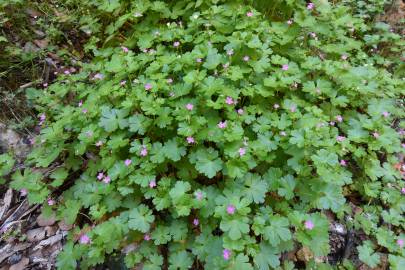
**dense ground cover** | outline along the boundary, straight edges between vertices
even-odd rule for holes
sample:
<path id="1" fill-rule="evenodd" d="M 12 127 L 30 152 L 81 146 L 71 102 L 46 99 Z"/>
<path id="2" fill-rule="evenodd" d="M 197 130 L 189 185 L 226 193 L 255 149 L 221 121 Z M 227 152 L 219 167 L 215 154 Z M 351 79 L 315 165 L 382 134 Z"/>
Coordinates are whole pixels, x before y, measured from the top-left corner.
<path id="1" fill-rule="evenodd" d="M 32 150 L 26 159 L 24 169 L 16 170 L 11 176 L 10 187 L 25 193 L 31 204 L 43 204 L 42 212 L 74 225 L 56 265 L 61 269 L 87 269 L 103 263 L 110 255 L 124 253 L 127 267 L 143 265 L 143 269 L 277 269 L 312 268 L 319 269 L 373 267 L 400 269 L 405 265 L 404 235 L 405 185 L 403 180 L 404 124 L 403 96 L 404 90 L 402 55 L 403 40 L 384 23 L 369 20 L 382 11 L 384 0 L 367 4 L 362 1 L 264 1 L 122 1 L 109 1 L 66 1 L 64 8 L 78 12 L 62 21 L 67 25 L 77 22 L 86 42 L 82 49 L 88 58 L 67 62 L 54 73 L 56 81 L 42 82 L 25 90 L 27 101 L 38 113 L 38 135 L 32 138 Z M 346 231 L 361 232 L 363 243 L 356 243 L 355 251 L 359 260 L 352 259 L 343 249 L 331 250 L 331 234 L 333 230 L 350 238 Z M 1 174 L 8 175 L 14 164 L 11 154 L 0 155 Z M 306 259 L 298 262 L 294 255 L 299 249 Z M 58 31 L 54 31 L 55 43 L 60 42 Z M 338 259 L 327 256 L 335 253 Z"/>

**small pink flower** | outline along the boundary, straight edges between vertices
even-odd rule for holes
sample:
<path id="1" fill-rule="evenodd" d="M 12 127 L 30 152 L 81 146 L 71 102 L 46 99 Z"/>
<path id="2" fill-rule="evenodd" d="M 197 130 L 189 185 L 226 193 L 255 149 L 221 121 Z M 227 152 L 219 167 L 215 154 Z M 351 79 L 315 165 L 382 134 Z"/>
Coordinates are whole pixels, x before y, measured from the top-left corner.
<path id="1" fill-rule="evenodd" d="M 89 111 L 87 109 L 83 109 L 82 112 L 84 114 L 85 114 Z"/>
<path id="2" fill-rule="evenodd" d="M 229 49 L 228 51 L 227 49 L 227 54 L 228 56 L 232 56 L 234 54 L 234 50 L 233 49 Z"/>
<path id="3" fill-rule="evenodd" d="M 316 88 L 315 91 L 318 95 L 319 94 L 321 93 L 321 90 L 318 88 Z"/>
<path id="4" fill-rule="evenodd" d="M 199 224 L 199 221 L 196 217 L 193 221 L 193 225 L 196 226 L 200 225 Z"/>
<path id="5" fill-rule="evenodd" d="M 280 105 L 276 103 L 276 104 L 273 105 L 273 108 L 276 109 L 280 108 Z"/>
<path id="6" fill-rule="evenodd" d="M 397 242 L 398 245 L 401 249 L 404 245 L 404 240 L 402 239 L 398 239 Z"/>
<path id="7" fill-rule="evenodd" d="M 317 36 L 315 32 L 310 32 L 309 34 L 312 38 L 316 38 Z"/>
<path id="8" fill-rule="evenodd" d="M 145 242 L 146 241 L 150 241 L 151 240 L 151 236 L 149 234 L 145 234 L 144 237 Z"/>
<path id="9" fill-rule="evenodd" d="M 93 78 L 95 79 L 99 79 L 100 80 L 104 78 L 104 75 L 100 73 L 96 73 L 98 74 L 95 74 Z"/>
<path id="10" fill-rule="evenodd" d="M 375 139 L 379 138 L 380 134 L 377 132 L 373 132 L 372 134 L 374 138 L 377 138 Z"/>
<path id="11" fill-rule="evenodd" d="M 243 61 L 248 62 L 250 59 L 250 57 L 248 56 L 244 56 L 243 59 Z"/>
<path id="12" fill-rule="evenodd" d="M 348 58 L 349 57 L 345 54 L 344 53 L 341 57 L 342 60 L 347 60 Z"/>
<path id="13" fill-rule="evenodd" d="M 126 80 L 124 80 L 120 82 L 120 85 L 123 86 L 126 84 Z"/>
<path id="14" fill-rule="evenodd" d="M 48 85 L 48 83 L 44 83 L 43 86 L 44 87 L 46 88 Z"/>
<path id="15" fill-rule="evenodd" d="M 231 215 L 232 215 L 234 214 L 236 209 L 235 206 L 234 206 L 231 204 L 229 204 L 226 209 L 227 213 Z"/>
<path id="16" fill-rule="evenodd" d="M 390 113 L 385 111 L 381 114 L 386 118 L 389 117 Z"/>
<path id="17" fill-rule="evenodd" d="M 241 157 L 245 155 L 246 153 L 246 149 L 244 148 L 239 148 L 238 152 Z"/>
<path id="18" fill-rule="evenodd" d="M 155 180 L 151 180 L 149 183 L 149 187 L 152 188 L 156 187 L 156 181 Z"/>
<path id="19" fill-rule="evenodd" d="M 223 256 L 224 260 L 229 260 L 231 255 L 231 251 L 227 249 L 224 249 L 223 252 Z"/>
<path id="20" fill-rule="evenodd" d="M 132 163 L 132 160 L 130 159 L 126 159 L 124 162 L 127 167 Z"/>
<path id="21" fill-rule="evenodd" d="M 345 160 L 341 160 L 340 163 L 340 165 L 345 167 L 346 165 L 347 167 L 347 162 Z"/>
<path id="22" fill-rule="evenodd" d="M 173 79 L 172 78 L 168 78 L 167 81 L 168 84 L 172 84 L 173 83 Z"/>
<path id="23" fill-rule="evenodd" d="M 223 121 L 219 122 L 217 126 L 221 129 L 222 129 L 226 128 L 227 124 L 226 121 Z"/>
<path id="24" fill-rule="evenodd" d="M 400 129 L 398 133 L 400 133 L 398 134 L 402 136 L 405 135 L 405 130 L 404 129 Z"/>
<path id="25" fill-rule="evenodd" d="M 103 144 L 104 143 L 100 140 L 101 141 L 97 141 L 95 145 L 98 147 L 102 146 Z"/>
<path id="26" fill-rule="evenodd" d="M 336 123 L 333 121 L 332 120 L 329 124 L 332 126 L 335 126 Z"/>
<path id="27" fill-rule="evenodd" d="M 288 25 L 292 25 L 293 23 L 293 22 L 290 18 L 287 22 Z"/>
<path id="28" fill-rule="evenodd" d="M 91 131 L 86 131 L 85 133 L 87 137 L 92 137 L 93 136 L 93 132 Z"/>
<path id="29" fill-rule="evenodd" d="M 283 64 L 282 66 L 282 70 L 285 71 L 287 71 L 289 69 L 289 65 L 287 64 Z"/>
<path id="30" fill-rule="evenodd" d="M 173 44 L 174 47 L 179 47 L 180 43 L 179 41 L 175 41 Z"/>
<path id="31" fill-rule="evenodd" d="M 104 174 L 105 173 L 102 172 L 98 173 L 97 178 L 98 180 L 102 180 L 104 178 Z"/>
<path id="32" fill-rule="evenodd" d="M 192 136 L 188 136 L 186 139 L 189 144 L 195 143 L 195 141 L 193 137 Z"/>
<path id="33" fill-rule="evenodd" d="M 308 10 L 312 10 L 314 7 L 314 5 L 311 1 L 309 4 L 308 2 L 307 8 Z"/>
<path id="34" fill-rule="evenodd" d="M 229 105 L 235 104 L 234 103 L 234 101 L 232 97 L 228 96 L 229 97 L 226 97 L 225 103 Z"/>
<path id="35" fill-rule="evenodd" d="M 47 202 L 49 206 L 51 206 L 55 205 L 55 201 L 52 199 L 48 199 Z"/>
<path id="36" fill-rule="evenodd" d="M 80 107 L 84 104 L 82 103 L 84 102 L 80 101 L 79 100 L 78 107 Z"/>
<path id="37" fill-rule="evenodd" d="M 314 228 L 314 223 L 310 220 L 306 220 L 304 224 L 306 229 L 311 230 Z"/>
<path id="38" fill-rule="evenodd" d="M 336 139 L 338 142 L 343 142 L 346 138 L 347 137 L 341 136 L 337 136 Z"/>
<path id="39" fill-rule="evenodd" d="M 401 193 L 405 195 L 405 187 L 402 187 L 401 189 Z"/>
<path id="40" fill-rule="evenodd" d="M 25 197 L 28 193 L 27 189 L 24 188 L 20 190 L 20 195 L 24 197 L 24 195 Z"/>
<path id="41" fill-rule="evenodd" d="M 244 110 L 240 108 L 240 109 L 237 110 L 237 112 L 240 116 L 241 115 L 244 113 Z"/>
<path id="42" fill-rule="evenodd" d="M 290 110 L 291 112 L 295 112 L 296 110 L 296 106 L 294 105 L 292 106 L 291 106 Z"/>
<path id="43" fill-rule="evenodd" d="M 281 131 L 280 134 L 282 136 L 286 136 L 287 135 L 285 131 Z"/>
<path id="44" fill-rule="evenodd" d="M 43 112 L 39 117 L 39 118 L 41 122 L 45 121 L 46 117 L 46 116 Z"/>
<path id="45" fill-rule="evenodd" d="M 121 50 L 122 49 L 124 53 L 128 53 L 129 51 L 129 49 L 127 47 L 123 46 L 121 46 Z"/>
<path id="46" fill-rule="evenodd" d="M 152 84 L 148 83 L 147 82 L 144 86 L 145 90 L 147 90 L 147 91 L 152 89 Z"/>
<path id="47" fill-rule="evenodd" d="M 247 18 L 248 17 L 252 17 L 253 16 L 253 12 L 251 11 L 250 11 L 246 13 Z"/>
<path id="48" fill-rule="evenodd" d="M 189 103 L 186 105 L 186 109 L 190 111 L 193 110 L 193 106 L 194 108 L 193 104 Z"/>
<path id="49" fill-rule="evenodd" d="M 401 148 L 405 148 L 405 143 L 404 143 L 400 145 L 403 147 Z"/>
<path id="50" fill-rule="evenodd" d="M 111 182 L 111 180 L 110 176 L 106 175 L 108 176 L 105 176 L 103 180 L 102 179 L 103 183 L 107 184 Z"/>
<path id="51" fill-rule="evenodd" d="M 92 241 L 91 240 L 86 234 L 82 234 L 80 237 L 79 242 L 81 244 L 88 244 Z"/>
<path id="52" fill-rule="evenodd" d="M 203 198 L 203 193 L 201 191 L 197 191 L 195 194 L 195 198 L 199 201 L 201 201 Z"/>
<path id="53" fill-rule="evenodd" d="M 227 69 L 229 67 L 229 63 L 226 63 L 222 65 L 224 69 Z"/>
<path id="54" fill-rule="evenodd" d="M 202 61 L 202 59 L 201 58 L 197 58 L 196 61 L 197 63 L 201 63 Z"/>
<path id="55" fill-rule="evenodd" d="M 69 75 L 70 73 L 70 71 L 69 70 L 65 70 L 64 73 L 65 75 Z"/>
<path id="56" fill-rule="evenodd" d="M 338 115 L 334 118 L 340 123 L 343 121 L 343 117 L 340 115 Z"/>
<path id="57" fill-rule="evenodd" d="M 141 156 L 147 156 L 148 152 L 148 150 L 144 147 L 143 147 L 140 153 Z"/>

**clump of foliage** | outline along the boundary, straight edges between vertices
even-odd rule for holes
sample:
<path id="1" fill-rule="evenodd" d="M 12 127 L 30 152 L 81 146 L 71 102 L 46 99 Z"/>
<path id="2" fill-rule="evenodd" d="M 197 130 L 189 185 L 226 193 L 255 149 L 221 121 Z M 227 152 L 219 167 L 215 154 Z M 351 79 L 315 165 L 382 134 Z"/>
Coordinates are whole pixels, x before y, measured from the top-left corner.
<path id="1" fill-rule="evenodd" d="M 308 247 L 317 259 L 329 253 L 329 221 L 325 215 L 326 210 L 347 226 L 364 231 L 371 239 L 358 248 L 360 259 L 371 267 L 378 265 L 384 252 L 392 269 L 400 269 L 405 262 L 404 239 L 405 186 L 398 165 L 400 153 L 404 154 L 403 110 L 404 81 L 399 78 L 397 59 L 384 57 L 388 50 L 397 55 L 403 41 L 384 24 L 368 26 L 361 18 L 352 16 L 350 7 L 325 1 L 277 1 L 277 10 L 263 13 L 242 1 L 115 1 L 89 1 L 88 6 L 98 10 L 82 18 L 82 29 L 93 35 L 86 47 L 95 57 L 77 73 L 61 75 L 58 81 L 45 89 L 28 89 L 28 95 L 39 111 L 41 131 L 27 160 L 27 168 L 14 174 L 11 186 L 17 190 L 26 189 L 30 203 L 44 203 L 43 212 L 55 212 L 61 221 L 78 224 L 71 233 L 58 262 L 59 269 L 87 269 L 104 261 L 111 254 L 125 250 L 127 267 L 143 264 L 144 269 L 274 269 L 294 269 L 293 261 L 281 260 L 281 254 L 292 250 L 298 245 Z M 331 268 L 318 260 L 311 260 L 307 266 Z M 363 210 L 352 213 L 354 202 Z M 379 50 L 384 43 L 384 53 Z"/>

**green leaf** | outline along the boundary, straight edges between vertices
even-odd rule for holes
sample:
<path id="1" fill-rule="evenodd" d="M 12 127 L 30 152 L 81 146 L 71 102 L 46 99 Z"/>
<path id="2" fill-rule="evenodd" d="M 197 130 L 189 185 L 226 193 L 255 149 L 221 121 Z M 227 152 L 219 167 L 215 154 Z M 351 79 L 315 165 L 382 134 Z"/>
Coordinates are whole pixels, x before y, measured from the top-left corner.
<path id="1" fill-rule="evenodd" d="M 130 213 L 129 214 L 128 227 L 131 229 L 137 230 L 142 232 L 145 233 L 149 231 L 151 223 L 155 220 L 151 210 L 145 205 L 142 204 L 128 212 Z"/>
<path id="2" fill-rule="evenodd" d="M 175 270 L 179 269 L 180 270 L 184 270 L 188 269 L 192 266 L 193 262 L 192 258 L 190 253 L 186 251 L 182 251 L 175 253 L 169 257 L 169 264 L 170 262 L 169 270 Z"/>
<path id="3" fill-rule="evenodd" d="M 254 256 L 254 262 L 256 266 L 259 270 L 269 270 L 275 268 L 277 268 L 280 264 L 279 256 L 274 248 L 270 245 L 263 243 L 261 243 L 259 249 L 259 253 Z"/>
<path id="4" fill-rule="evenodd" d="M 164 145 L 161 151 L 167 158 L 173 161 L 179 161 L 183 155 L 184 156 L 186 153 L 186 148 L 182 146 L 179 146 L 176 140 L 174 139 L 167 141 Z"/>
<path id="5" fill-rule="evenodd" d="M 102 115 L 100 121 L 99 125 L 104 128 L 106 132 L 112 132 L 119 128 L 118 127 L 122 129 L 128 126 L 128 121 L 124 118 L 128 115 L 128 111 L 126 110 L 111 109 L 107 107 L 102 107 L 101 112 Z"/>
<path id="6" fill-rule="evenodd" d="M 374 251 L 372 247 L 372 245 L 370 241 L 365 241 L 362 246 L 358 246 L 357 249 L 359 253 L 359 256 L 360 260 L 367 264 L 370 267 L 376 267 L 380 262 L 380 256 L 376 253 Z"/>
<path id="7" fill-rule="evenodd" d="M 208 54 L 206 58 L 206 60 L 203 66 L 204 67 L 208 69 L 214 69 L 220 64 L 221 60 L 221 55 L 219 54 L 217 49 L 211 46 L 208 49 Z"/>
<path id="8" fill-rule="evenodd" d="M 152 121 L 148 118 L 140 114 L 138 114 L 133 116 L 128 119 L 129 130 L 132 132 L 136 132 L 140 134 L 140 135 L 144 135 L 147 129 L 150 125 Z"/>
<path id="9" fill-rule="evenodd" d="M 286 241 L 291 239 L 291 233 L 289 229 L 289 224 L 288 219 L 277 215 L 273 216 L 269 219 L 269 221 L 270 225 L 266 226 L 264 229 L 264 233 L 263 235 L 265 240 L 267 240 L 270 244 L 274 245 L 278 245 L 281 241 Z"/>
<path id="10" fill-rule="evenodd" d="M 242 234 L 246 234 L 250 231 L 249 224 L 248 225 L 249 219 L 246 217 L 238 217 L 230 219 L 225 219 L 221 221 L 220 227 L 224 232 L 228 232 L 229 237 L 233 240 L 237 240 L 241 238 Z"/>
<path id="11" fill-rule="evenodd" d="M 205 175 L 209 178 L 213 178 L 217 173 L 219 171 L 222 169 L 222 164 L 223 164 L 222 160 L 218 158 L 218 152 L 212 148 L 204 149 L 200 149 L 190 155 L 190 162 L 195 164 L 197 170 Z"/>

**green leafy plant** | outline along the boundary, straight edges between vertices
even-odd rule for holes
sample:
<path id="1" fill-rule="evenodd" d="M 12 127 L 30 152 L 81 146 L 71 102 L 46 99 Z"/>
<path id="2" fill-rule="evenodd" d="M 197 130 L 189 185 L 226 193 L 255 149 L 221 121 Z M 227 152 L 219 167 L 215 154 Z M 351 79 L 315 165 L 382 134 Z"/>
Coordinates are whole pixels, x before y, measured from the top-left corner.
<path id="1" fill-rule="evenodd" d="M 385 57 L 379 46 L 388 42 L 394 52 L 402 45 L 400 37 L 380 25 L 381 36 L 370 38 L 376 30 L 361 18 L 351 15 L 350 8 L 341 3 L 292 1 L 276 1 L 273 11 L 259 11 L 243 1 L 89 1 L 88 8 L 94 11 L 94 18 L 83 17 L 82 29 L 93 34 L 85 48 L 95 56 L 90 63 L 82 64 L 78 74 L 61 74 L 59 80 L 45 89 L 28 89 L 29 97 L 41 114 L 41 131 L 27 160 L 27 170 L 14 173 L 12 185 L 15 189 L 27 188 L 30 203 L 47 202 L 43 211 L 53 211 L 68 223 L 78 222 L 58 260 L 59 269 L 89 268 L 104 262 L 108 256 L 125 248 L 127 267 L 143 264 L 144 269 L 294 269 L 293 262 L 281 261 L 281 254 L 305 245 L 317 258 L 329 254 L 329 223 L 325 214 L 326 210 L 344 223 L 344 216 L 353 214 L 350 205 L 353 195 L 365 204 L 348 225 L 366 232 L 371 241 L 358 248 L 360 259 L 371 267 L 379 264 L 380 258 L 371 246 L 382 246 L 389 254 L 389 263 L 394 267 L 404 261 L 403 239 L 405 199 L 399 155 L 404 153 L 403 135 L 403 106 L 404 84 L 398 62 Z M 52 164 L 58 164 L 58 170 L 49 175 L 34 168 L 47 168 Z M 327 268 L 326 264 L 312 260 L 309 264 Z M 81 220 L 80 212 L 90 220 Z"/>

